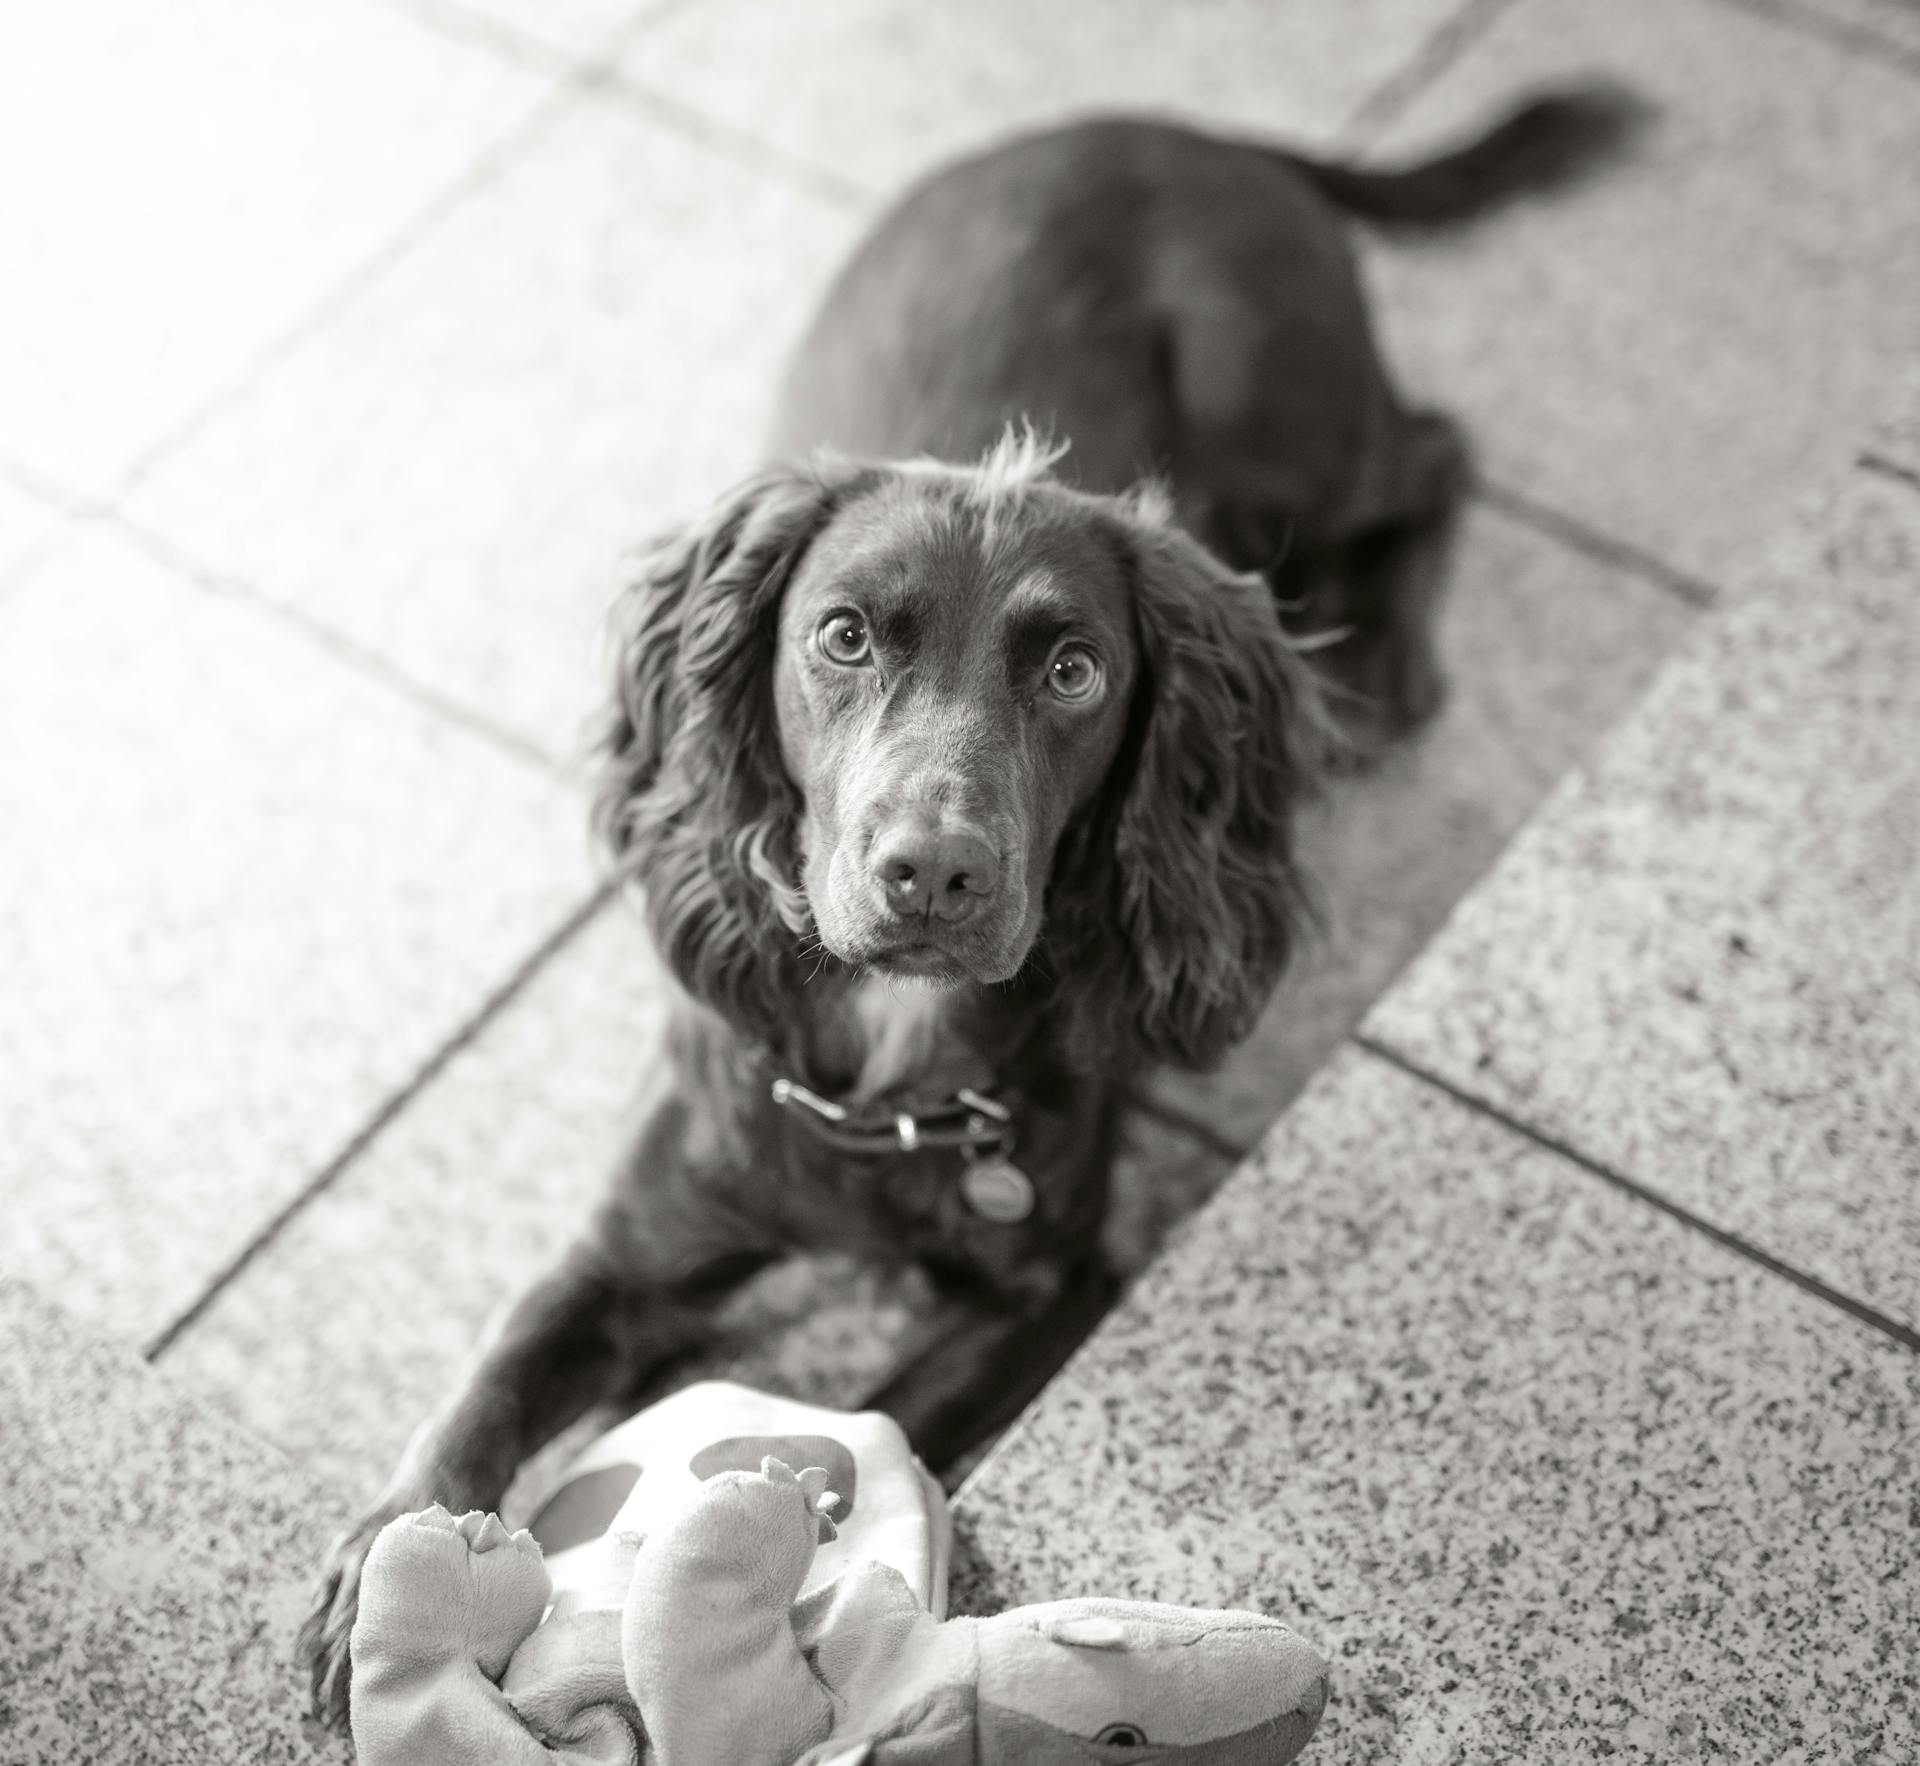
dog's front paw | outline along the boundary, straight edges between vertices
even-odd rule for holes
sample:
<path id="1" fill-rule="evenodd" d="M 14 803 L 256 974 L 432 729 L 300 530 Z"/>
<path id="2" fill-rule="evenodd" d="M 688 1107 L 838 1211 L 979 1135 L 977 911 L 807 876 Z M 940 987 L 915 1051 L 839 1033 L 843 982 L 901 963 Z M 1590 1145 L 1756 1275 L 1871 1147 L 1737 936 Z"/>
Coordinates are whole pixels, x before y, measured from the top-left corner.
<path id="1" fill-rule="evenodd" d="M 309 1672 L 311 1706 L 315 1716 L 332 1728 L 345 1733 L 349 1724 L 351 1671 L 350 1638 L 358 1612 L 361 1575 L 370 1549 L 383 1528 L 392 1520 L 425 1504 L 386 1496 L 332 1541 L 323 1563 L 312 1609 L 298 1632 L 296 1656 Z"/>

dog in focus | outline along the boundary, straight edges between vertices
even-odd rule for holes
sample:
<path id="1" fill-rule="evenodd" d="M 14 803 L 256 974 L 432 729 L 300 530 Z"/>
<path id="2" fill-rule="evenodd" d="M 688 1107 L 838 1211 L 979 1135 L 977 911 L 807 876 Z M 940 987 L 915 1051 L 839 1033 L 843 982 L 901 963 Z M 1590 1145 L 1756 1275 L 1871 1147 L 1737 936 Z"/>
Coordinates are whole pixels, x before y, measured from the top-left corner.
<path id="1" fill-rule="evenodd" d="M 1592 91 L 1534 100 L 1472 144 L 1404 170 L 1359 170 L 1157 121 L 1090 121 L 1028 137 L 932 175 L 887 213 L 835 281 L 793 363 L 771 434 L 770 467 L 653 550 L 616 610 L 616 692 L 604 742 L 597 824 L 679 985 L 667 1050 L 604 1201 L 570 1249 L 508 1311 L 359 1522 L 335 1544 L 303 1645 L 320 1714 L 344 1721 L 359 1568 L 381 1525 L 411 1508 L 494 1508 L 524 1459 L 589 1408 L 635 1402 L 753 1274 L 792 1254 L 828 1250 L 925 1270 L 941 1308 L 924 1348 L 875 1395 L 936 1469 L 1014 1416 L 1099 1318 L 1115 1289 L 1098 1241 L 1119 1114 L 1130 1083 L 1153 1064 L 1207 1067 L 1248 1033 L 1306 926 L 1292 824 L 1329 751 L 1329 702 L 1363 745 L 1416 727 L 1440 702 L 1431 626 L 1468 461 L 1453 424 L 1400 402 L 1376 353 L 1342 216 L 1413 226 L 1459 221 L 1596 163 L 1635 120 L 1628 101 Z"/>

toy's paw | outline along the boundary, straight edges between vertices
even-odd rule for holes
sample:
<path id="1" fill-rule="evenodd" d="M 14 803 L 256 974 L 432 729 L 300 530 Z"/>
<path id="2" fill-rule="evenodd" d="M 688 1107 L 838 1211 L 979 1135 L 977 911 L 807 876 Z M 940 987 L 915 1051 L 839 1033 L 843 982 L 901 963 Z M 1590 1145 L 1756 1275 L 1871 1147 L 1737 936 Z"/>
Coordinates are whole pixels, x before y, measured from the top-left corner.
<path id="1" fill-rule="evenodd" d="M 497 1674 L 518 1642 L 538 1623 L 551 1590 L 538 1544 L 524 1531 L 510 1533 L 493 1513 L 454 1514 L 438 1503 L 398 1511 L 390 1500 L 375 1507 L 333 1542 L 311 1614 L 299 1633 L 298 1652 L 310 1670 L 313 1713 L 331 1727 L 345 1731 L 350 1718 L 353 1641 L 358 1634 L 361 1648 L 390 1649 L 416 1659 L 434 1654 L 439 1646 L 479 1661 L 487 1672 Z"/>
<path id="2" fill-rule="evenodd" d="M 377 1537 L 365 1561 L 352 1647 L 355 1658 L 365 1662 L 374 1651 L 391 1660 L 462 1659 L 474 1661 L 491 1677 L 503 1671 L 513 1651 L 539 1621 L 552 1591 L 539 1547 L 526 1531 L 510 1532 L 495 1514 L 475 1511 L 456 1516 L 437 1504 L 391 1522 Z"/>
<path id="3" fill-rule="evenodd" d="M 832 1542 L 838 1535 L 831 1511 L 841 1506 L 841 1497 L 827 1488 L 829 1472 L 823 1467 L 808 1467 L 797 1474 L 781 1460 L 770 1456 L 762 1460 L 762 1475 L 772 1483 L 797 1488 L 805 1506 L 816 1522 L 818 1543 Z"/>

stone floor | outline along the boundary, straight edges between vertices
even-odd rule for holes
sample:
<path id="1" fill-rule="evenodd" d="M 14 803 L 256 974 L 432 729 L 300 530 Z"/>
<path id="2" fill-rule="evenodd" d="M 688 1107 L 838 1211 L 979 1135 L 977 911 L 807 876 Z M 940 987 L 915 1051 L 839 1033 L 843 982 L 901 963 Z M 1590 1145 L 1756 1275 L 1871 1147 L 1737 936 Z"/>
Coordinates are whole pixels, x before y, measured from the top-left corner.
<path id="1" fill-rule="evenodd" d="M 1871 1637 L 1809 1626 L 1863 1688 L 1852 1728 L 1824 1682 L 1771 1673 L 1780 1615 L 1854 1600 L 1910 1467 L 1920 1228 L 1913 1211 L 1914 914 L 1912 797 L 1897 654 L 1850 673 L 1846 630 L 1741 624 L 1748 589 L 1786 576 L 1912 584 L 1916 404 L 1868 431 L 1920 337 L 1920 18 L 1911 0 L 1197 0 L 946 7 L 915 0 L 300 0 L 265 11 L 230 0 L 24 0 L 0 17 L 0 647 L 0 1539 L 0 1759 L 330 1758 L 287 1699 L 278 1658 L 310 1543 L 378 1474 L 503 1290 L 590 1196 L 658 1024 L 657 969 L 625 912 L 597 893 L 575 758 L 598 684 L 597 618 L 626 548 L 748 466 L 772 369 L 836 257 L 900 180 L 970 140 L 1091 105 L 1152 105 L 1347 151 L 1412 152 L 1532 81 L 1609 70 L 1658 102 L 1661 122 L 1609 177 L 1450 236 L 1363 246 L 1391 354 L 1411 388 L 1466 415 L 1486 463 L 1446 621 L 1454 697 L 1427 738 L 1326 805 L 1309 832 L 1334 915 L 1327 943 L 1220 1075 L 1154 1087 L 1131 1137 L 1115 1249 L 1138 1266 L 1334 1055 L 1321 1079 L 1068 1383 L 976 1482 L 998 1514 L 1048 1430 L 1140 1391 L 1139 1429 L 1169 1431 L 1138 1346 L 1267 1231 L 1354 1250 L 1259 1292 L 1288 1330 L 1306 1483 L 1234 1481 L 1231 1403 L 1134 1497 L 1117 1488 L 1082 1561 L 1035 1563 L 1019 1532 L 975 1527 L 979 1587 L 1032 1593 L 1130 1576 L 1143 1503 L 1210 1529 L 1194 1555 L 1146 1554 L 1172 1599 L 1254 1592 L 1337 1644 L 1346 1678 L 1324 1751 L 1351 1760 L 1522 1759 L 1711 1757 L 1896 1760 L 1900 1691 Z M 884 1365 L 911 1302 L 827 1269 L 773 1284 L 741 1368 L 814 1397 L 851 1401 Z M 1355 1041 L 1354 1025 L 1719 597 L 1731 600 L 1594 773 L 1577 778 Z M 1684 1726 L 1675 1688 L 1741 1680 L 1831 1721 L 1765 1731 L 1765 1702 Z M 1721 1565 L 1720 1606 L 1651 1610 L 1662 1551 L 1630 1530 L 1674 1526 L 1672 1555 Z M 1646 1514 L 1606 1509 L 1619 1486 L 1565 1471 L 1583 1416 L 1645 1490 Z M 1485 1325 L 1483 1386 L 1457 1390 L 1420 1300 Z M 1751 1474 L 1712 1514 L 1671 1512 L 1699 1451 Z M 1758 1517 L 1785 1504 L 1806 1521 L 1760 1575 Z M 1273 1186 L 1341 1161 L 1342 1190 L 1281 1203 Z M 1863 696 L 1824 722 L 1803 681 L 1852 680 Z M 1727 875 L 1765 876 L 1765 915 L 1728 906 Z M 1656 1662 L 1628 1695 L 1611 1624 Z M 1706 1445 L 1670 1424 L 1689 1405 L 1726 1422 Z M 1245 1556 L 1232 1590 L 1201 1587 L 1222 1552 Z M 1751 748 L 1714 742 L 1735 711 L 1755 718 Z M 1836 769 L 1887 794 L 1832 792 Z"/>

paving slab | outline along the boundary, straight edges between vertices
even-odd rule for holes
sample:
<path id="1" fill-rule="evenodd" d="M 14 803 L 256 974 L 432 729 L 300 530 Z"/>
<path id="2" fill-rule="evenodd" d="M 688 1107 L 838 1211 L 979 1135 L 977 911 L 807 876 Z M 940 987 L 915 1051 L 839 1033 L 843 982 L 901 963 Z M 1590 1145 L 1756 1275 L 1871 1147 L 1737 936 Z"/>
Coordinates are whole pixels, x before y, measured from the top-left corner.
<path id="1" fill-rule="evenodd" d="M 761 410 L 785 347 L 849 236 L 850 220 L 817 197 L 765 176 L 647 119 L 629 100 L 586 98 L 409 258 L 266 377 L 135 495 L 136 517 L 211 565 L 381 654 L 407 674 L 557 754 L 574 754 L 607 678 L 597 639 L 627 551 L 670 521 L 690 517 L 756 462 Z"/>
<path id="2" fill-rule="evenodd" d="M 1214 122 L 1318 141 L 1332 136 L 1353 110 L 1413 63 L 1434 35 L 1463 10 L 1461 0 L 1363 0 L 1340 6 L 1271 6 L 1259 0 L 1190 0 L 1174 9 L 1145 0 L 1114 0 L 1095 6 L 1037 6 L 1001 0 L 960 8 L 920 5 L 914 0 L 855 0 L 829 8 L 788 7 L 777 0 L 708 0 L 704 5 L 675 10 L 636 35 L 622 62 L 632 80 L 871 192 L 887 193 L 936 161 L 1002 133 L 1093 109 L 1176 109 Z"/>
<path id="3" fill-rule="evenodd" d="M 1920 1683 L 1920 1573 L 1911 1508 L 1920 1426 L 1920 1358 L 1797 1288 L 1375 1057 L 1350 1049 L 1338 1057 L 959 1495 L 961 1611 L 1095 1593 L 1264 1609 L 1294 1626 L 1332 1657 L 1334 1696 L 1308 1757 L 1320 1765 L 1714 1761 L 1897 1762 L 1907 1759 Z"/>
<path id="4" fill-rule="evenodd" d="M 1538 83 L 1609 73 L 1653 101 L 1664 114 L 1627 161 L 1580 189 L 1516 207 L 1476 228 L 1368 252 L 1392 352 L 1416 392 L 1462 411 L 1474 430 L 1489 474 L 1716 585 L 1731 581 L 1807 486 L 1844 457 L 1890 376 L 1920 357 L 1920 304 L 1901 293 L 1920 284 L 1920 105 L 1913 76 L 1719 0 L 1622 0 L 1600 8 L 1568 0 L 1523 0 L 1413 103 L 1379 145 L 1383 153 L 1407 152 L 1478 120 Z"/>
<path id="5" fill-rule="evenodd" d="M 338 1527 L 346 1514 L 334 1492 L 270 1448 L 211 1418 L 170 1383 L 121 1349 L 107 1347 L 19 1279 L 0 1278 L 0 1441 L 6 1444 L 6 1475 L 0 1478 L 0 1657 L 8 1666 L 0 1700 L 0 1755 L 12 1766 L 69 1766 L 78 1761 L 194 1766 L 221 1759 L 287 1766 L 347 1760 L 347 1744 L 318 1732 L 304 1714 L 304 1688 L 291 1662 L 292 1640 L 307 1603 L 307 1569 L 298 1542 Z"/>
<path id="6" fill-rule="evenodd" d="M 1709 622 L 1586 772 L 1569 783 L 1367 1023 L 1368 1034 L 1418 1064 L 1912 1328 L 1920 1325 L 1920 721 L 1920 490 L 1861 470 L 1793 537 L 1746 597 Z"/>
<path id="7" fill-rule="evenodd" d="M 371 0 L 299 0 L 265 9 L 229 0 L 187 0 L 159 9 L 134 0 L 22 0 L 0 20 L 0 166 L 7 169 L 8 221 L 0 252 L 8 320 L 0 346 L 0 449 L 49 477 L 97 495 L 142 451 L 216 393 L 531 111 L 551 82 L 478 45 L 459 43 Z"/>
<path id="8" fill-rule="evenodd" d="M 1451 695 L 1436 724 L 1365 773 L 1340 779 L 1304 819 L 1301 847 L 1322 899 L 1325 928 L 1276 995 L 1253 1035 L 1212 1075 L 1160 1075 L 1152 1095 L 1231 1142 L 1248 1147 L 1299 1091 L 1405 963 L 1417 953 L 1559 778 L 1631 703 L 1696 616 L 1687 602 L 1628 570 L 1600 563 L 1495 511 L 1477 506 L 1466 523 L 1440 630 Z"/>
<path id="9" fill-rule="evenodd" d="M 620 1150 L 645 1071 L 658 1060 L 667 1002 L 665 979 L 634 912 L 616 902 L 544 966 L 515 1001 L 444 1069 L 337 1179 L 297 1215 L 173 1342 L 161 1360 L 167 1372 L 326 1480 L 362 1496 L 377 1488 L 415 1424 L 445 1393 L 489 1317 L 580 1229 Z M 854 1405 L 883 1380 L 925 1309 L 918 1286 L 877 1280 L 841 1262 L 825 1261 L 774 1271 L 724 1323 L 711 1352 L 675 1380 L 722 1373 L 830 1404 Z M 1174 1220 L 1195 1208 L 1224 1173 L 1224 1161 L 1150 1121 L 1136 1123 L 1119 1174 L 1113 1249 L 1129 1269 L 1144 1263 Z"/>
<path id="10" fill-rule="evenodd" d="M 26 1270 L 92 1324 L 140 1338 L 162 1329 L 592 890 L 583 804 L 540 770 L 331 657 L 270 611 L 190 585 L 101 533 L 82 535 L 0 604 L 0 818 L 8 850 L 0 881 L 0 1067 L 8 1100 L 0 1164 L 7 1264 Z"/>

